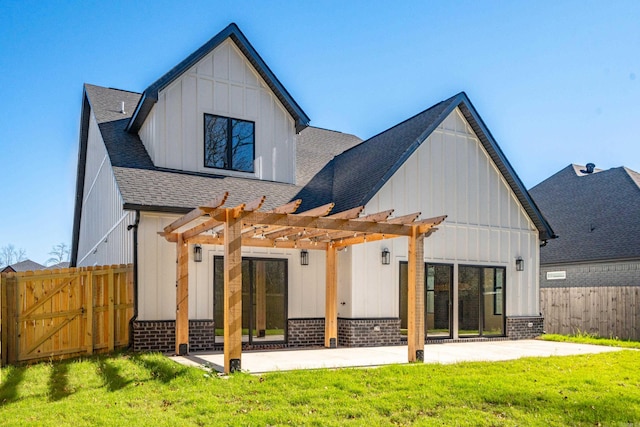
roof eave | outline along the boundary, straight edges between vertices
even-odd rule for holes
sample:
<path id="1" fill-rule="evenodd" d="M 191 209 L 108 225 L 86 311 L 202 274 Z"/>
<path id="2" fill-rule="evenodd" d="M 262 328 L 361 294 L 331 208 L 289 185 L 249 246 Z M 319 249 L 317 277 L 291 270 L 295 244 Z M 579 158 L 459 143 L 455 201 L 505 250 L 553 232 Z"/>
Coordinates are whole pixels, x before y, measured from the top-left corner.
<path id="1" fill-rule="evenodd" d="M 510 187 L 535 225 L 539 232 L 539 240 L 544 241 L 557 238 L 553 230 L 529 194 L 522 182 L 479 115 L 471 102 L 463 91 L 460 95 L 461 99 L 457 106 L 463 114 L 500 171 L 507 181 Z"/>
<path id="2" fill-rule="evenodd" d="M 85 174 L 86 170 L 86 160 L 88 136 L 89 124 L 91 108 L 85 85 L 83 89 L 80 128 L 79 146 L 78 153 L 78 163 L 76 181 L 76 187 L 75 202 L 70 261 L 70 266 L 76 266 L 77 259 L 81 216 L 83 200 Z"/>
<path id="3" fill-rule="evenodd" d="M 137 211 L 146 212 L 160 212 L 165 213 L 184 214 L 189 212 L 198 206 L 195 206 L 190 208 L 186 207 L 182 207 L 159 205 L 147 205 L 131 203 L 124 203 L 123 208 L 125 210 Z"/>

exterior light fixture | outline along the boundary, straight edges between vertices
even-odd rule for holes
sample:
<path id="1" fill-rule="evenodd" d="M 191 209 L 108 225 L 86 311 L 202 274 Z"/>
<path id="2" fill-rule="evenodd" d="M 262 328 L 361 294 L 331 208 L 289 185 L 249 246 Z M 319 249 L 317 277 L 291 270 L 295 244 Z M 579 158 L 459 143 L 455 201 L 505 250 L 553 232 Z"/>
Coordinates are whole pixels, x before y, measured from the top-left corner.
<path id="1" fill-rule="evenodd" d="M 381 256 L 381 263 L 384 265 L 389 265 L 391 260 L 390 253 L 390 251 L 386 248 L 385 247 L 382 251 Z"/>
<path id="2" fill-rule="evenodd" d="M 304 266 L 309 265 L 309 255 L 308 251 L 303 249 L 300 253 L 300 264 Z"/>
<path id="3" fill-rule="evenodd" d="M 197 244 L 193 247 L 194 262 L 202 262 L 202 249 L 201 245 Z"/>
<path id="4" fill-rule="evenodd" d="M 524 269 L 524 261 L 521 257 L 517 257 L 515 263 L 516 267 L 516 271 L 523 271 Z"/>

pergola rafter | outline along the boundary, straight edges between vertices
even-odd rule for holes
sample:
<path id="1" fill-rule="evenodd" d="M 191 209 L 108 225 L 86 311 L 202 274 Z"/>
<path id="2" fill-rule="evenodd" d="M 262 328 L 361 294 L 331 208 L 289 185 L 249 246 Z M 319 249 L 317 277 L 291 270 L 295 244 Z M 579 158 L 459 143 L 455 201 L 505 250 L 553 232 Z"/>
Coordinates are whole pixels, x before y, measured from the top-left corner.
<path id="1" fill-rule="evenodd" d="M 223 207 L 229 194 L 225 192 L 210 202 L 189 212 L 167 226 L 160 233 L 166 240 L 177 243 L 177 264 L 176 353 L 181 354 L 188 352 L 189 333 L 188 326 L 188 244 L 204 244 L 224 246 L 224 334 L 225 372 L 229 373 L 239 369 L 242 343 L 242 285 L 241 250 L 243 246 L 322 250 L 326 252 L 326 269 L 325 346 L 334 348 L 337 343 L 337 250 L 352 245 L 404 236 L 409 238 L 409 361 L 421 360 L 424 348 L 424 321 L 419 319 L 424 310 L 423 284 L 424 278 L 423 239 L 436 230 L 436 226 L 444 221 L 446 215 L 418 221 L 419 212 L 390 219 L 393 209 L 363 216 L 363 206 L 330 215 L 335 204 L 331 203 L 300 213 L 295 213 L 302 200 L 296 200 L 264 212 L 260 210 L 266 200 L 266 196 L 232 207 Z"/>

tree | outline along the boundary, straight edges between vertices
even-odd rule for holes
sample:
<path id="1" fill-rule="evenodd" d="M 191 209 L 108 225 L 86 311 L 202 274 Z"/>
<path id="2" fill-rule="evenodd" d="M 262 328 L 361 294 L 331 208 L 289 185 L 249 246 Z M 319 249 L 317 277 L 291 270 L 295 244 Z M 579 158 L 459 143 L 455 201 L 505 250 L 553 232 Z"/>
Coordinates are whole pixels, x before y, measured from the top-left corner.
<path id="1" fill-rule="evenodd" d="M 21 248 L 17 250 L 13 244 L 8 244 L 0 249 L 0 267 L 4 267 L 22 261 L 26 259 L 26 251 Z"/>
<path id="2" fill-rule="evenodd" d="M 52 265 L 57 264 L 62 262 L 69 261 L 69 253 L 70 255 L 69 247 L 64 243 L 60 243 L 53 246 L 52 251 L 48 254 L 53 256 L 47 260 L 45 264 Z"/>

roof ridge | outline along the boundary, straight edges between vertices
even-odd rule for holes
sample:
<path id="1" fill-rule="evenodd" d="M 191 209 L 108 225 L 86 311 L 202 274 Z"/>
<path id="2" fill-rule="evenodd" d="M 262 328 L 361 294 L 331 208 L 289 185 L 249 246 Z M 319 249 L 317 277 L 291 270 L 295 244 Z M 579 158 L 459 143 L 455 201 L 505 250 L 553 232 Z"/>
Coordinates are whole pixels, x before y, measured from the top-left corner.
<path id="1" fill-rule="evenodd" d="M 344 135 L 348 135 L 353 136 L 357 138 L 362 140 L 361 138 L 354 134 L 350 133 L 348 133 L 332 129 L 324 128 L 322 127 L 309 125 L 308 128 L 314 129 L 331 132 L 338 133 Z"/>

